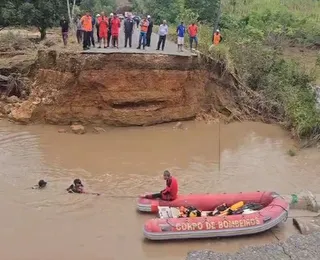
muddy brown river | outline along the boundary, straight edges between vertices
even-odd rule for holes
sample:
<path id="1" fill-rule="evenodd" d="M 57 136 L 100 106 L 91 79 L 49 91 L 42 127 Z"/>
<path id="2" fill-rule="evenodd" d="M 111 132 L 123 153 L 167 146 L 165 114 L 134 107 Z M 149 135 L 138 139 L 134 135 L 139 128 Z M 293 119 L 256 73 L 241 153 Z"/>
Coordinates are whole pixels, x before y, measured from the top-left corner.
<path id="1" fill-rule="evenodd" d="M 188 130 L 173 130 L 173 124 L 168 124 L 145 128 L 110 128 L 104 133 L 98 134 L 88 133 L 82 136 L 71 134 L 59 134 L 56 126 L 19 126 L 0 120 L 0 210 L 1 214 L 0 229 L 0 258 L 8 260 L 55 260 L 59 259 L 96 260 L 123 260 L 127 259 L 152 260 L 183 260 L 189 250 L 206 249 L 221 251 L 235 251 L 246 245 L 259 245 L 285 238 L 296 232 L 289 222 L 263 234 L 240 238 L 166 242 L 157 243 L 145 241 L 143 237 L 142 228 L 144 221 L 152 216 L 138 214 L 135 210 L 136 201 L 134 197 L 146 191 L 157 191 L 163 188 L 165 182 L 161 179 L 163 170 L 168 169 L 179 179 L 180 193 L 201 192 L 229 192 L 240 191 L 273 190 L 283 194 L 288 194 L 307 188 L 313 192 L 320 193 L 320 154 L 317 149 L 304 150 L 294 157 L 290 157 L 286 152 L 295 145 L 286 132 L 276 126 L 254 123 L 237 123 L 220 126 L 220 146 L 218 124 L 207 125 L 201 122 L 184 123 Z M 75 178 L 81 178 L 89 191 L 101 192 L 102 196 L 68 194 L 65 190 Z M 48 188 L 41 191 L 29 189 L 42 177 L 48 181 Z"/>

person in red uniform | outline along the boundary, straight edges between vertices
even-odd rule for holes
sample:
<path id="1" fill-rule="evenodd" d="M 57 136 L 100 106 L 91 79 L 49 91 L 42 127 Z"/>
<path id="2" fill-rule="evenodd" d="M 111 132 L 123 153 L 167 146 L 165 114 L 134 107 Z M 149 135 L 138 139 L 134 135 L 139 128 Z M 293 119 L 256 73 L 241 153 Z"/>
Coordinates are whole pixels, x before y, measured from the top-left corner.
<path id="1" fill-rule="evenodd" d="M 98 18 L 98 22 L 97 20 L 99 27 L 99 36 L 100 40 L 99 44 L 99 48 L 101 48 L 101 45 L 103 39 L 104 48 L 107 48 L 106 42 L 107 44 L 108 28 L 108 17 L 106 17 L 104 12 L 103 11 L 99 17 Z"/>
<path id="2" fill-rule="evenodd" d="M 118 49 L 118 42 L 119 42 L 118 40 L 120 28 L 121 22 L 117 15 L 118 14 L 115 14 L 111 21 L 111 33 L 112 37 L 113 47 L 117 47 Z"/>
<path id="3" fill-rule="evenodd" d="M 163 172 L 163 177 L 166 182 L 166 188 L 158 193 L 147 195 L 143 197 L 150 199 L 153 198 L 158 198 L 163 200 L 170 201 L 174 200 L 177 198 L 178 190 L 178 183 L 176 178 L 172 176 L 170 172 L 167 170 Z"/>

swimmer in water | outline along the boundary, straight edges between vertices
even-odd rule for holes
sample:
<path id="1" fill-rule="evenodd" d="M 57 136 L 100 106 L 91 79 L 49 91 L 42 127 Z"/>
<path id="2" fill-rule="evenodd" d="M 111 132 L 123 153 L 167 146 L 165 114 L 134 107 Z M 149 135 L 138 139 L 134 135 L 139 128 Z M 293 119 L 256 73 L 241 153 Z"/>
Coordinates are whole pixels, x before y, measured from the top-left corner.
<path id="1" fill-rule="evenodd" d="M 71 193 L 85 193 L 83 187 L 84 189 L 84 187 L 80 179 L 75 179 L 73 183 L 73 184 L 70 185 L 67 189 L 68 192 Z"/>
<path id="2" fill-rule="evenodd" d="M 33 186 L 32 189 L 42 189 L 46 187 L 47 183 L 46 181 L 42 180 L 40 180 L 37 185 Z"/>
<path id="3" fill-rule="evenodd" d="M 85 192 L 84 189 L 84 187 L 80 179 L 75 179 L 72 185 L 71 184 L 69 188 L 67 188 L 67 191 L 70 193 L 78 193 L 85 194 L 83 193 L 88 194 L 95 195 L 99 196 L 101 194 L 99 193 L 89 192 Z"/>

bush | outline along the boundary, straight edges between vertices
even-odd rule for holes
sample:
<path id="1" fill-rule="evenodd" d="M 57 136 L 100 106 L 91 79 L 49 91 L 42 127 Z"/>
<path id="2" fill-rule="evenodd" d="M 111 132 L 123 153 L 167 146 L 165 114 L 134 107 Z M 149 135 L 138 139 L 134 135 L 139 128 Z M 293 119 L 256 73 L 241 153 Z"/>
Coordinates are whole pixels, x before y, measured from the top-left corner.
<path id="1" fill-rule="evenodd" d="M 300 138 L 317 136 L 320 140 L 320 113 L 316 106 L 316 96 L 311 86 L 314 79 L 313 75 L 305 71 L 296 62 L 282 59 L 282 47 L 295 44 L 311 46 L 320 44 L 320 25 L 319 20 L 320 2 L 311 0 L 292 0 L 288 1 L 278 0 L 226 0 L 222 1 L 222 15 L 219 24 L 223 38 L 222 43 L 218 46 L 212 46 L 213 26 L 216 21 L 216 17 L 208 6 L 209 2 L 205 0 L 198 1 L 186 0 L 184 9 L 180 9 L 178 19 L 184 19 L 186 24 L 197 17 L 199 22 L 198 45 L 200 51 L 207 54 L 224 65 L 223 67 L 231 72 L 236 73 L 242 84 L 257 92 L 264 97 L 267 103 L 272 105 L 271 110 L 279 121 L 286 121 L 286 125 L 294 128 Z M 176 39 L 175 25 L 170 28 L 170 38 Z M 184 2 L 179 0 L 173 0 L 170 5 L 175 6 L 172 2 Z M 218 0 L 212 0 L 210 4 L 217 4 Z M 150 0 L 140 0 L 140 2 L 150 2 Z M 190 8 L 190 3 L 198 8 Z M 165 7 L 162 11 L 166 11 Z"/>

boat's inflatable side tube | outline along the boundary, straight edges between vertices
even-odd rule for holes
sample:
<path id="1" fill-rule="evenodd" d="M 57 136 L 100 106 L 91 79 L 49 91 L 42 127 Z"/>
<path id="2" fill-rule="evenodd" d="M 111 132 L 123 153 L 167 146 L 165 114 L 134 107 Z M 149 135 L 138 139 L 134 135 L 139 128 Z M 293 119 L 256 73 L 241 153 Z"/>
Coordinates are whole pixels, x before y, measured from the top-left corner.
<path id="1" fill-rule="evenodd" d="M 147 231 L 145 226 L 143 231 L 146 238 L 152 240 L 167 240 L 186 239 L 203 238 L 224 237 L 228 237 L 246 235 L 264 232 L 265 231 L 273 227 L 286 220 L 288 216 L 287 212 L 288 208 L 286 208 L 281 214 L 276 217 L 272 219 L 266 219 L 266 222 L 261 225 L 251 227 L 241 228 L 224 229 L 218 230 L 208 230 L 194 231 L 172 232 L 168 231 L 168 232 L 162 230 L 162 232 L 151 232 Z"/>

